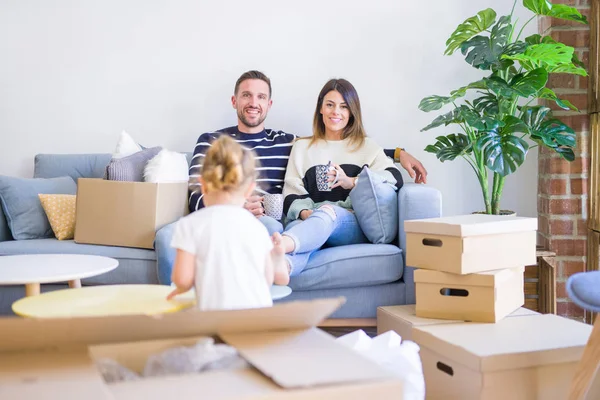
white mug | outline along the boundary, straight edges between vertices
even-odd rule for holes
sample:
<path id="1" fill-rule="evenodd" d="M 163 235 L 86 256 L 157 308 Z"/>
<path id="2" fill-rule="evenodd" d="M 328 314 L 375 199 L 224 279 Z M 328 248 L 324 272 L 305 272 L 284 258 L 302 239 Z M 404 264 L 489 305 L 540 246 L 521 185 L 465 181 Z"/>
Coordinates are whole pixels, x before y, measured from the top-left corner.
<path id="1" fill-rule="evenodd" d="M 265 214 L 266 215 L 273 218 L 277 220 L 281 220 L 283 213 L 283 194 L 264 194 L 263 197 L 264 198 L 263 203 Z"/>

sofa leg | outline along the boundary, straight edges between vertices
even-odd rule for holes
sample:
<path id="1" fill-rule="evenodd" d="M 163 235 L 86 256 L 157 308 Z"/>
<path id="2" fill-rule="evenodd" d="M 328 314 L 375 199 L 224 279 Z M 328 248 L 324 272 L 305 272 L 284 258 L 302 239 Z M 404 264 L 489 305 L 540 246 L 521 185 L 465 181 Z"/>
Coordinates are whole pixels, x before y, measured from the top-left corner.
<path id="1" fill-rule="evenodd" d="M 25 294 L 27 297 L 31 296 L 35 296 L 40 294 L 40 284 L 38 283 L 29 283 L 25 285 Z"/>
<path id="2" fill-rule="evenodd" d="M 76 280 L 72 280 L 68 281 L 69 288 L 81 288 L 81 280 L 79 279 L 74 279 Z"/>

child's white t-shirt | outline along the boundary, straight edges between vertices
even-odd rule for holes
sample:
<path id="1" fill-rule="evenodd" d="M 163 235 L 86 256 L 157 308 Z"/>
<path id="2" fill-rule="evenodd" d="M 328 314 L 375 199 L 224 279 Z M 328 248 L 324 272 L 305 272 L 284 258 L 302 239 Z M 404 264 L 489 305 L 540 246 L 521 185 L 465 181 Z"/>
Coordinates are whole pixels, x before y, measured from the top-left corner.
<path id="1" fill-rule="evenodd" d="M 273 245 L 266 228 L 256 217 L 242 207 L 230 205 L 214 205 L 206 207 L 180 219 L 175 228 L 171 243 L 174 248 L 180 249 L 195 255 L 195 284 L 197 307 L 204 310 L 223 309 L 241 309 L 273 306 L 272 299 L 265 275 L 266 263 Z"/>

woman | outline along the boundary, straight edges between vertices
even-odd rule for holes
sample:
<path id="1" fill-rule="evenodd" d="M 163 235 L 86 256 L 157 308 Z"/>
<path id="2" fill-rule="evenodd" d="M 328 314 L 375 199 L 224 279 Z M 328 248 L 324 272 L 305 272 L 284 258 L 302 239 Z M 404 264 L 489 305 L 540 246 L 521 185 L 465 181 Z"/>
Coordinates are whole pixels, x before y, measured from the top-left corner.
<path id="1" fill-rule="evenodd" d="M 399 188 L 404 184 L 401 175 L 391 160 L 385 155 L 383 149 L 367 137 L 362 122 L 360 103 L 357 92 L 351 83 L 343 79 L 332 79 L 325 84 L 319 95 L 313 121 L 313 137 L 298 139 L 292 149 L 288 164 L 283 192 L 284 196 L 284 212 L 290 221 L 282 237 L 282 241 L 289 263 L 290 277 L 299 274 L 304 268 L 311 254 L 323 246 L 337 246 L 368 242 L 359 225 L 353 212 L 349 194 L 356 184 L 357 177 L 365 164 L 373 172 L 382 175 Z"/>

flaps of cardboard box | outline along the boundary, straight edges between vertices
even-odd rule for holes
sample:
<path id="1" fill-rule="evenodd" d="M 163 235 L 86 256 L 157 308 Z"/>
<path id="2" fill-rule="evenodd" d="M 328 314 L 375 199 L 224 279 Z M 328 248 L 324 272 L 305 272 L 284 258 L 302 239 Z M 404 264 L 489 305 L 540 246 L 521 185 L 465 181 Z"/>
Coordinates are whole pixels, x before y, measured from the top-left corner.
<path id="1" fill-rule="evenodd" d="M 487 372 L 534 367 L 551 364 L 574 362 L 580 359 L 593 326 L 551 314 L 514 318 L 506 318 L 496 323 L 448 324 L 418 327 L 413 330 L 414 340 L 431 351 L 446 357 L 475 371 Z"/>
<path id="2" fill-rule="evenodd" d="M 465 286 L 473 286 L 494 287 L 511 278 L 517 273 L 524 273 L 524 266 L 512 269 L 505 269 L 476 273 L 462 275 L 432 270 L 418 269 L 414 271 L 414 279 L 416 283 L 429 283 Z"/>
<path id="3" fill-rule="evenodd" d="M 234 333 L 220 334 L 222 339 L 237 349 L 245 359 L 280 386 L 286 388 L 298 388 L 336 383 L 345 383 L 374 380 L 391 377 L 391 375 L 376 364 L 364 363 L 364 357 L 353 351 L 349 352 L 347 348 L 338 342 L 332 342 L 329 335 L 315 328 L 292 333 L 284 332 L 265 332 L 258 334 Z"/>
<path id="4" fill-rule="evenodd" d="M 498 234 L 537 230 L 537 219 L 525 217 L 493 215 L 479 214 L 469 214 L 456 216 L 410 220 L 404 222 L 404 228 L 406 233 L 417 233 L 448 236 L 466 237 L 472 236 Z"/>
<path id="5" fill-rule="evenodd" d="M 218 335 L 224 333 L 247 333 L 286 330 L 299 330 L 314 327 L 343 304 L 346 300 L 343 297 L 308 301 L 299 301 L 277 304 L 272 307 L 240 310 L 202 311 L 195 309 L 172 313 L 148 316 L 144 315 L 135 315 L 104 317 L 35 319 L 31 318 L 0 318 L 0 351 L 37 350 L 51 348 L 61 348 L 66 346 L 104 344 L 131 341 L 176 338 L 203 335 Z"/>

